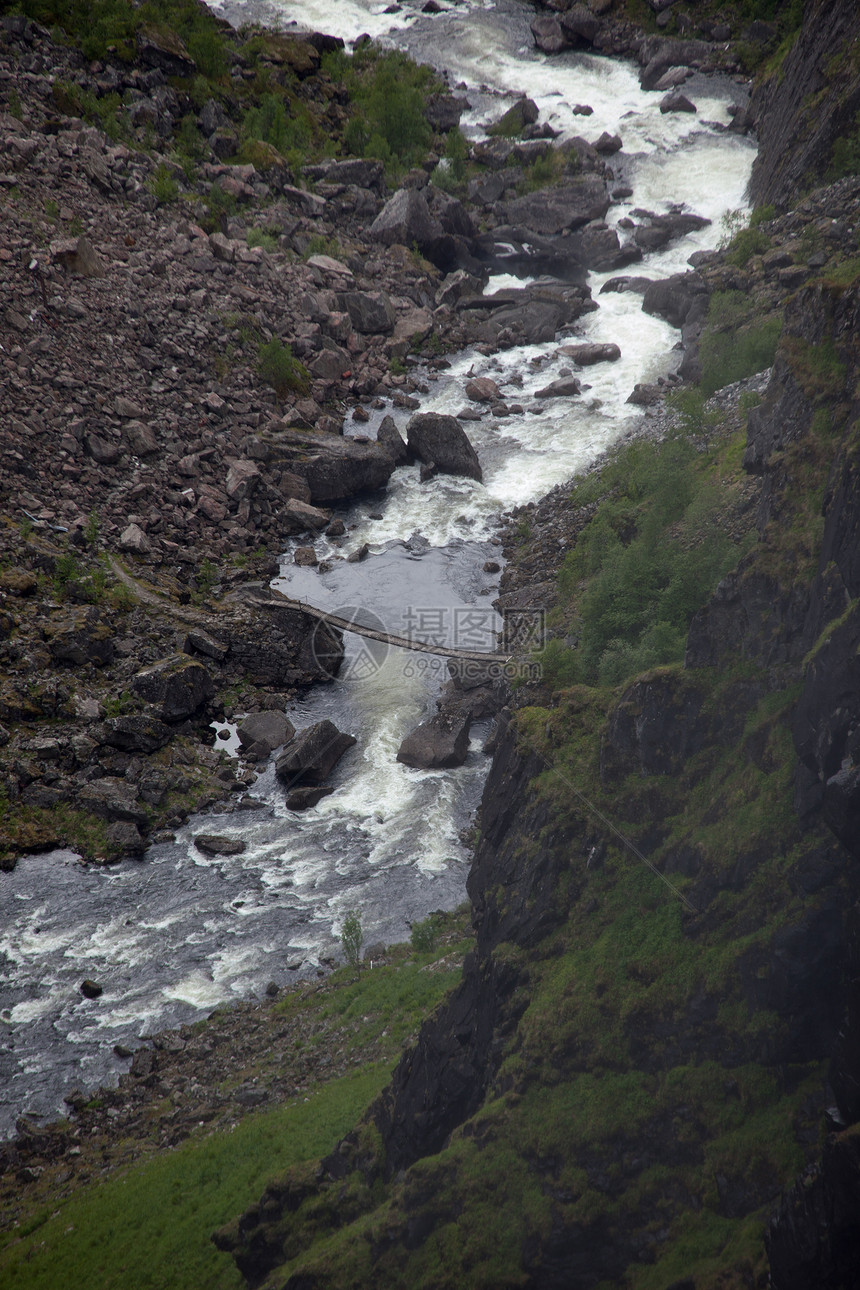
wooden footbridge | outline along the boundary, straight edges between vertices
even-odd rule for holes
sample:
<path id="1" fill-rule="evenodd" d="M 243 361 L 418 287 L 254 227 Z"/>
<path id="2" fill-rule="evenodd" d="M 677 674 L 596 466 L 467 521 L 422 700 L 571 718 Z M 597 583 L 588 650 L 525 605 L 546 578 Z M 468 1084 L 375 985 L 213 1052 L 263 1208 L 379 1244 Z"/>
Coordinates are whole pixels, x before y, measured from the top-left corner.
<path id="1" fill-rule="evenodd" d="M 278 603 L 281 607 L 294 609 L 342 632 L 351 632 L 367 639 L 395 647 L 422 653 L 472 662 L 508 664 L 511 660 L 511 654 L 465 649 L 422 641 L 413 637 L 403 636 L 363 625 L 353 619 L 344 618 L 299 600 L 293 600 L 274 590 L 268 590 L 260 600 Z"/>

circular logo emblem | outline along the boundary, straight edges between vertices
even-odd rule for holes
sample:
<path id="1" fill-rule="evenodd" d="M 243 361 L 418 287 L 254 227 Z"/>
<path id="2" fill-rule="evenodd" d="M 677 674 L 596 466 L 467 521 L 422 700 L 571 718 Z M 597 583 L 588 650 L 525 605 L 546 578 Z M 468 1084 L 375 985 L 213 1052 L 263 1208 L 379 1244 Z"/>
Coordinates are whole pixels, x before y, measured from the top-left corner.
<path id="1" fill-rule="evenodd" d="M 342 679 L 366 680 L 381 668 L 388 654 L 389 646 L 386 639 L 378 639 L 386 636 L 386 626 L 377 615 L 363 606 L 348 605 L 326 610 L 327 618 L 318 622 L 312 637 L 312 650 L 314 658 L 321 669 Z M 346 654 L 342 654 L 338 634 L 343 631 Z"/>

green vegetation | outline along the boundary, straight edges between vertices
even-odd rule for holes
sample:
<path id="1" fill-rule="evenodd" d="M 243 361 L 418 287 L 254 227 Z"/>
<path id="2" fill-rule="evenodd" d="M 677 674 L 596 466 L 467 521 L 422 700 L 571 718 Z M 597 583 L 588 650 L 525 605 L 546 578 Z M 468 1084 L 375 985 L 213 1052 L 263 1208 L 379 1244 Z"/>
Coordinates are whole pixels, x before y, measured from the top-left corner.
<path id="1" fill-rule="evenodd" d="M 114 50 L 117 57 L 130 61 L 134 55 L 136 33 L 146 25 L 161 31 L 173 31 L 182 39 L 206 76 L 221 76 L 226 69 L 223 53 L 224 39 L 214 15 L 193 0 L 146 0 L 137 7 L 124 0 L 19 0 L 19 9 L 29 17 L 51 28 L 59 28 L 90 59 L 104 59 Z"/>
<path id="2" fill-rule="evenodd" d="M 344 954 L 348 964 L 358 975 L 360 971 L 362 955 L 363 933 L 360 915 L 352 911 L 345 916 L 342 926 L 340 938 Z"/>
<path id="3" fill-rule="evenodd" d="M 106 822 L 84 811 L 75 809 L 62 801 L 51 807 L 28 806 L 12 800 L 0 788 L 0 871 L 22 854 L 49 850 L 55 847 L 68 846 L 90 861 L 115 858 L 119 852 L 108 843 Z"/>
<path id="4" fill-rule="evenodd" d="M 306 393 L 310 384 L 310 375 L 305 367 L 293 357 L 290 345 L 280 341 L 276 336 L 259 347 L 258 371 L 263 380 L 272 386 L 279 395 L 283 395 L 290 391 Z"/>
<path id="5" fill-rule="evenodd" d="M 626 446 L 612 458 L 597 480 L 588 477 L 572 495 L 573 506 L 586 505 L 598 487 L 603 501 L 572 552 L 567 555 L 559 573 L 561 612 L 574 615 L 580 639 L 576 650 L 551 640 L 541 655 L 545 677 L 553 687 L 582 682 L 614 685 L 642 670 L 682 659 L 689 621 L 719 580 L 737 561 L 741 548 L 725 526 L 732 495 L 719 482 L 727 449 L 724 444 L 706 453 L 697 452 L 696 441 L 703 431 L 715 430 L 714 417 L 705 413 L 699 394 L 681 395 L 679 405 L 686 422 L 683 430 L 658 445 L 640 442 Z"/>
<path id="6" fill-rule="evenodd" d="M 854 175 L 860 172 L 860 111 L 855 116 L 852 130 L 847 134 L 837 139 L 832 148 L 830 163 L 825 175 L 826 182 L 831 182 L 848 175 Z"/>
<path id="7" fill-rule="evenodd" d="M 274 1173 L 293 1172 L 330 1151 L 384 1086 L 403 1046 L 459 979 L 469 914 L 465 909 L 436 917 L 445 962 L 428 972 L 426 955 L 417 963 L 407 945 L 390 947 L 387 964 L 355 978 L 348 968 L 340 969 L 318 985 L 287 993 L 273 1011 L 285 1023 L 300 1017 L 308 1048 L 344 1050 L 361 1068 L 318 1085 L 286 1105 L 248 1115 L 219 1133 L 200 1125 L 179 1148 L 150 1155 L 106 1180 L 76 1186 L 73 1196 L 22 1216 L 19 1226 L 0 1237 L 0 1278 L 4 1286 L 48 1290 L 67 1283 L 102 1290 L 119 1290 L 131 1283 L 145 1290 L 238 1290 L 244 1283 L 231 1258 L 216 1251 L 209 1234 L 257 1199 Z"/>
<path id="8" fill-rule="evenodd" d="M 244 1117 L 230 1133 L 197 1138 L 103 1183 L 83 1188 L 53 1213 L 48 1211 L 28 1222 L 26 1235 L 0 1251 L 3 1285 L 30 1290 L 54 1290 L 62 1284 L 96 1287 L 100 1290 L 122 1290 L 131 1282 L 142 1290 L 237 1290 L 245 1284 L 231 1258 L 217 1251 L 209 1238 L 213 1229 L 231 1218 L 261 1192 L 273 1172 L 316 1158 L 330 1150 L 384 1083 L 390 1067 L 378 1063 L 330 1083 L 296 1104 Z"/>
<path id="9" fill-rule="evenodd" d="M 713 293 L 710 303 L 707 328 L 700 343 L 700 354 L 702 369 L 701 390 L 706 395 L 771 366 L 782 331 L 782 317 L 777 314 L 761 317 L 757 313 L 755 301 L 744 292 L 731 290 Z"/>
<path id="10" fill-rule="evenodd" d="M 176 202 L 179 196 L 179 186 L 166 163 L 161 163 L 146 182 L 147 189 L 157 200 L 159 204 L 166 205 Z"/>
<path id="11" fill-rule="evenodd" d="M 276 235 L 268 232 L 265 230 L 254 227 L 248 230 L 246 236 L 247 245 L 251 248 L 259 247 L 268 252 L 274 252 L 278 246 L 278 239 Z"/>
<path id="12" fill-rule="evenodd" d="M 349 97 L 349 117 L 344 136 L 344 150 L 354 155 L 383 160 L 390 174 L 395 175 L 422 160 L 431 141 L 432 132 L 426 118 L 425 103 L 428 94 L 441 89 L 441 85 L 430 68 L 416 64 L 399 51 L 382 51 L 369 44 L 358 48 L 350 60 L 340 51 L 324 56 L 323 67 L 333 79 L 343 85 Z"/>
<path id="13" fill-rule="evenodd" d="M 410 934 L 410 942 L 413 949 L 416 953 L 423 954 L 432 953 L 437 946 L 439 933 L 438 920 L 436 916 L 430 915 L 427 919 L 417 922 L 412 926 Z"/>

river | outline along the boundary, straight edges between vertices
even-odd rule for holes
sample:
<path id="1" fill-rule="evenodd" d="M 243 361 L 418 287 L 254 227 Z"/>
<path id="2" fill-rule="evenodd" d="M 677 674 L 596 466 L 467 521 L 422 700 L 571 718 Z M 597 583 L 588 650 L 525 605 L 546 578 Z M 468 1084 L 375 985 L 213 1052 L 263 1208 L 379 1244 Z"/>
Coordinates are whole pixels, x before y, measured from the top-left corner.
<path id="1" fill-rule="evenodd" d="M 5 979 L 0 1011 L 0 1134 L 9 1133 L 22 1110 L 49 1117 L 62 1112 L 65 1091 L 114 1081 L 128 1063 L 113 1054 L 114 1043 L 135 1047 L 147 1034 L 199 1018 L 216 1006 L 320 971 L 320 959 L 337 953 L 339 927 L 347 911 L 360 911 L 367 944 L 405 939 L 410 922 L 463 901 L 469 854 L 461 838 L 478 803 L 489 760 L 480 750 L 488 729 L 477 724 L 466 765 L 452 771 L 412 771 L 394 761 L 400 739 L 434 707 L 445 662 L 372 645 L 352 636 L 341 679 L 307 694 L 288 714 L 298 727 L 328 717 L 359 740 L 335 772 L 336 793 L 302 816 L 288 813 L 270 765 L 253 788 L 260 809 L 190 821 L 173 842 L 151 846 L 144 860 L 104 869 L 85 867 L 70 851 L 23 858 L 3 882 L 4 921 L 0 936 L 0 965 Z M 536 499 L 583 468 L 644 414 L 625 403 L 634 384 L 668 374 L 679 362 L 677 331 L 642 312 L 639 295 L 598 293 L 605 276 L 591 275 L 592 292 L 600 307 L 577 325 L 582 339 L 617 342 L 623 358 L 587 370 L 589 389 L 580 400 L 550 400 L 537 415 L 466 423 L 484 470 L 484 484 L 448 476 L 420 485 L 416 466 L 397 469 L 384 499 L 358 502 L 342 511 L 353 547 L 368 542 L 371 555 L 361 563 L 334 562 L 329 573 L 297 568 L 287 549 L 275 587 L 334 611 L 354 606 L 374 614 L 391 632 L 423 631 L 489 649 L 497 621 L 491 605 L 499 579 L 482 571 L 487 560 L 498 560 L 498 517 L 513 506 Z M 555 130 L 596 139 L 604 130 L 622 135 L 624 153 L 612 159 L 618 181 L 633 188 L 632 198 L 609 209 L 612 223 L 639 206 L 661 213 L 677 202 L 713 223 L 630 270 L 654 278 L 684 270 L 692 252 L 717 245 L 724 212 L 742 207 L 755 145 L 724 130 L 737 86 L 697 76 L 684 87 L 699 113 L 660 115 L 658 94 L 641 92 L 634 66 L 578 53 L 546 58 L 534 49 L 528 25 L 534 10 L 513 0 L 458 5 L 433 16 L 350 0 L 299 0 L 274 4 L 225 0 L 213 6 L 234 23 L 273 15 L 353 39 L 366 31 L 447 72 L 451 85 L 465 84 L 470 107 L 462 126 L 472 138 L 526 91 Z M 455 356 L 445 373 L 426 373 L 422 410 L 459 411 L 467 372 L 493 377 L 508 400 L 526 405 L 532 392 L 559 374 L 556 343 L 482 356 L 472 351 Z M 240 834 L 248 846 L 241 857 L 206 859 L 193 847 L 193 835 L 201 831 Z M 98 1000 L 83 999 L 79 987 L 83 977 L 96 978 L 105 990 Z M 587 119 L 571 113 L 582 102 L 595 109 Z M 373 434 L 381 413 L 357 431 Z M 389 408 L 402 428 L 410 414 Z M 315 543 L 321 560 L 330 554 L 322 538 Z"/>

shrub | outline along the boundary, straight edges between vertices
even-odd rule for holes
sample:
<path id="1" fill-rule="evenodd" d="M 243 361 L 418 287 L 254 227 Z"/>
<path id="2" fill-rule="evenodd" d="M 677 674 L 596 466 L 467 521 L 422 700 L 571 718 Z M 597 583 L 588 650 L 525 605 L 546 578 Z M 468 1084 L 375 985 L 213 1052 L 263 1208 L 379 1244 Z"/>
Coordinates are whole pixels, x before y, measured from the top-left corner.
<path id="1" fill-rule="evenodd" d="M 274 336 L 267 344 L 261 345 L 259 352 L 258 371 L 263 380 L 272 386 L 278 394 L 282 396 L 290 391 L 306 393 L 310 383 L 310 375 L 305 367 L 293 357 L 290 345 L 284 344 Z"/>
<path id="2" fill-rule="evenodd" d="M 177 201 L 179 196 L 179 185 L 165 164 L 161 163 L 146 182 L 147 189 L 155 197 L 159 204 L 166 205 Z"/>
<path id="3" fill-rule="evenodd" d="M 338 64 L 339 79 L 349 94 L 352 110 L 344 135 L 344 148 L 352 154 L 376 157 L 397 168 L 413 164 L 422 158 L 433 135 L 425 116 L 425 100 L 427 93 L 436 88 L 436 79 L 429 68 L 416 65 L 405 55 L 397 51 L 380 52 L 371 47 L 358 50 L 352 59 Z"/>
<path id="4" fill-rule="evenodd" d="M 437 919 L 431 914 L 429 917 L 412 925 L 410 935 L 410 942 L 413 950 L 418 954 L 431 953 L 437 947 L 439 930 Z"/>
<path id="5" fill-rule="evenodd" d="M 341 932 L 341 941 L 344 953 L 348 963 L 356 972 L 360 974 L 361 954 L 363 942 L 363 933 L 360 916 L 352 910 L 344 919 Z"/>
<path id="6" fill-rule="evenodd" d="M 277 236 L 259 228 L 253 227 L 247 231 L 246 238 L 249 248 L 260 247 L 266 251 L 271 252 L 277 250 L 278 242 Z"/>
<path id="7" fill-rule="evenodd" d="M 782 330 L 782 319 L 777 316 L 741 327 L 738 331 L 706 332 L 700 345 L 702 369 L 701 387 L 705 394 L 710 394 L 723 387 L 762 371 L 772 365 Z"/>
<path id="8" fill-rule="evenodd" d="M 246 114 L 243 124 L 243 133 L 249 138 L 258 140 L 271 145 L 282 155 L 294 149 L 305 151 L 312 143 L 312 124 L 307 112 L 302 109 L 294 115 L 288 115 L 286 100 L 271 93 L 264 93 L 258 106 L 250 108 Z"/>
<path id="9" fill-rule="evenodd" d="M 188 37 L 187 44 L 188 51 L 203 75 L 212 80 L 218 80 L 226 75 L 228 68 L 227 54 L 224 40 L 217 31 L 210 29 L 203 29 L 193 33 Z"/>
<path id="10" fill-rule="evenodd" d="M 830 164 L 824 177 L 829 181 L 833 181 L 847 175 L 857 174 L 860 170 L 860 111 L 854 118 L 853 129 L 850 133 L 836 139 L 832 147 Z"/>

